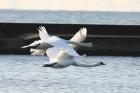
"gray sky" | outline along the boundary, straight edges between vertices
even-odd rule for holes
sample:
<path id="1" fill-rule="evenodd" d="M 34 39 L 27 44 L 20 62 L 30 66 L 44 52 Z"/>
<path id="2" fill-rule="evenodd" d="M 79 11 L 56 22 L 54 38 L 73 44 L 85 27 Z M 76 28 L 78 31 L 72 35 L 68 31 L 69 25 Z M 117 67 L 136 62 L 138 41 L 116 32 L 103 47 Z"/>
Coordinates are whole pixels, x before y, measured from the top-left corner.
<path id="1" fill-rule="evenodd" d="M 95 11 L 140 11 L 140 0 L 0 0 L 0 9 L 17 9 L 34 10 L 85 10 L 90 11 L 88 10 Z"/>

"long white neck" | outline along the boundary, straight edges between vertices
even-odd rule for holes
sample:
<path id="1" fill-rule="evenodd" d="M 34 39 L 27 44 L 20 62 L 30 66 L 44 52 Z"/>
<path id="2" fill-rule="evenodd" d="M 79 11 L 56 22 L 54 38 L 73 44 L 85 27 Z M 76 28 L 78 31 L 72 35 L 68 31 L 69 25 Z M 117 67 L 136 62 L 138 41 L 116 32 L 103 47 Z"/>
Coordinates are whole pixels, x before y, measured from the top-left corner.
<path id="1" fill-rule="evenodd" d="M 67 42 L 67 43 L 77 45 L 81 47 L 93 47 L 92 43 L 81 43 L 72 41 L 66 40 L 64 41 Z"/>
<path id="2" fill-rule="evenodd" d="M 84 64 L 76 62 L 74 65 L 76 66 L 85 67 L 95 67 L 103 65 L 105 65 L 105 63 L 101 62 L 94 64 Z"/>

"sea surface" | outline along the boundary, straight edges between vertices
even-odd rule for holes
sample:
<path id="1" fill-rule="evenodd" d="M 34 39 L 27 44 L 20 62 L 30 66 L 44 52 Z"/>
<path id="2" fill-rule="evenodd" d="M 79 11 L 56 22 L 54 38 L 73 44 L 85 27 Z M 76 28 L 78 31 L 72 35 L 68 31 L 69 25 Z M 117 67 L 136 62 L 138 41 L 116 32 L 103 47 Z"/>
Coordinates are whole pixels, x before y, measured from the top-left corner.
<path id="1" fill-rule="evenodd" d="M 0 22 L 4 22 L 21 23 L 51 23 L 68 24 L 109 24 L 126 25 L 140 25 L 140 12 L 106 12 L 88 11 L 34 11 L 16 10 L 0 10 Z"/>
<path id="2" fill-rule="evenodd" d="M 93 64 L 97 62 L 102 61 L 106 63 L 106 65 L 98 67 L 80 67 L 70 66 L 62 69 L 44 68 L 41 65 L 49 60 L 46 56 L 41 56 L 19 55 L 0 55 L 0 93 L 140 93 L 140 57 L 134 57 L 112 56 L 94 56 L 86 57 L 82 59 L 76 59 L 80 62 L 84 62 L 88 64 Z M 75 11 L 35 11 L 13 10 L 0 10 L 0 22 L 21 23 L 47 23 L 70 24 L 106 24 L 129 25 L 140 25 L 140 13 L 136 12 L 109 12 Z"/>
<path id="3" fill-rule="evenodd" d="M 0 55 L 0 93 L 140 93 L 140 57 L 126 57 L 116 56 L 118 57 L 112 56 L 93 56 L 87 57 L 80 59 L 76 59 L 87 64 L 92 64 L 96 63 L 100 61 L 102 61 L 107 64 L 106 65 L 97 67 L 79 67 L 71 66 L 64 68 L 60 69 L 48 68 L 42 67 L 42 64 L 48 61 L 48 58 L 45 56 L 40 56 L 20 55 Z"/>

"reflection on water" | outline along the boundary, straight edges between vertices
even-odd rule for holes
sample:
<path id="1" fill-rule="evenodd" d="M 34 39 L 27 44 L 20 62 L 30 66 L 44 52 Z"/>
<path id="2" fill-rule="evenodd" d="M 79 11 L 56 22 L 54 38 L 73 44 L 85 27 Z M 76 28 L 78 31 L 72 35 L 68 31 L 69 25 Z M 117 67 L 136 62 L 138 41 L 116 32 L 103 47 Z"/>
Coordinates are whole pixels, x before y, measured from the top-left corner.
<path id="1" fill-rule="evenodd" d="M 81 60 L 84 60 L 82 61 L 95 62 L 102 61 L 106 63 L 107 65 L 102 66 L 98 67 L 86 68 L 88 67 L 78 67 L 70 66 L 66 68 L 61 69 L 45 68 L 41 67 L 43 63 L 47 61 L 47 57 L 35 56 L 12 55 L 1 55 L 0 58 L 0 93 L 57 93 L 94 93 L 140 93 L 140 81 L 139 83 L 140 77 L 140 57 L 123 57 L 105 56 L 101 56 L 87 57 Z"/>

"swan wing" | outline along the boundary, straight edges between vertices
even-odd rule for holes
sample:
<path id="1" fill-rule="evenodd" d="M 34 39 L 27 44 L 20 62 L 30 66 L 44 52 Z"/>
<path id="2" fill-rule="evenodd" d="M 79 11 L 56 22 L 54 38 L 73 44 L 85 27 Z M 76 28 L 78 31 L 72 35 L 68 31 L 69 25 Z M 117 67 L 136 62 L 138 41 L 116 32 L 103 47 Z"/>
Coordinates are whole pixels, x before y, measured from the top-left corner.
<path id="1" fill-rule="evenodd" d="M 46 28 L 44 26 L 40 26 L 38 30 L 39 32 L 39 36 L 41 40 L 45 40 L 49 38 L 50 36 L 47 32 Z"/>
<path id="2" fill-rule="evenodd" d="M 68 43 L 64 42 L 66 41 L 56 36 L 51 36 L 48 40 L 47 38 L 47 43 L 57 48 L 59 49 L 57 50 L 64 50 L 69 51 L 67 53 L 73 56 L 75 56 L 79 55 L 73 48 L 68 45 Z M 54 47 L 54 49 L 55 49 L 55 48 Z"/>
<path id="3" fill-rule="evenodd" d="M 45 41 L 45 42 L 55 47 L 69 47 L 69 45 L 68 45 L 66 41 L 65 43 L 65 40 L 59 37 L 55 36 L 52 36 Z"/>
<path id="4" fill-rule="evenodd" d="M 83 27 L 84 28 L 82 28 L 69 40 L 75 42 L 80 42 L 78 43 L 83 42 L 84 42 L 86 38 L 87 34 L 87 29 Z M 76 48 L 79 46 L 71 44 L 70 45 L 71 47 Z"/>
<path id="5" fill-rule="evenodd" d="M 50 62 L 62 62 L 62 61 L 72 57 L 79 56 L 79 55 L 73 48 L 59 47 L 51 47 L 53 48 L 49 48 L 46 52 L 46 53 L 49 58 Z"/>
<path id="6" fill-rule="evenodd" d="M 36 29 L 39 31 L 39 35 L 36 33 L 27 33 L 23 34 L 20 36 L 18 37 L 21 39 L 22 39 L 26 40 L 35 38 L 40 37 L 40 39 L 45 39 L 49 37 L 50 37 L 50 36 L 47 31 L 45 27 L 44 26 L 40 26 L 39 29 Z"/>
<path id="7" fill-rule="evenodd" d="M 32 48 L 30 49 L 31 55 L 36 55 L 34 56 L 39 55 L 43 55 L 41 56 L 45 55 L 46 51 L 42 49 L 34 49 Z"/>
<path id="8" fill-rule="evenodd" d="M 46 54 L 49 58 L 49 61 L 52 62 L 57 62 L 57 58 L 56 58 L 60 50 L 59 50 L 55 47 L 51 48 L 50 48 L 46 50 Z"/>
<path id="9" fill-rule="evenodd" d="M 50 61 L 53 62 L 59 62 L 71 56 L 79 56 L 79 55 L 73 48 L 68 45 L 68 43 L 64 42 L 66 41 L 56 36 L 52 36 L 46 40 L 47 43 L 53 46 L 53 47 L 46 50 L 46 53 L 49 58 Z"/>

